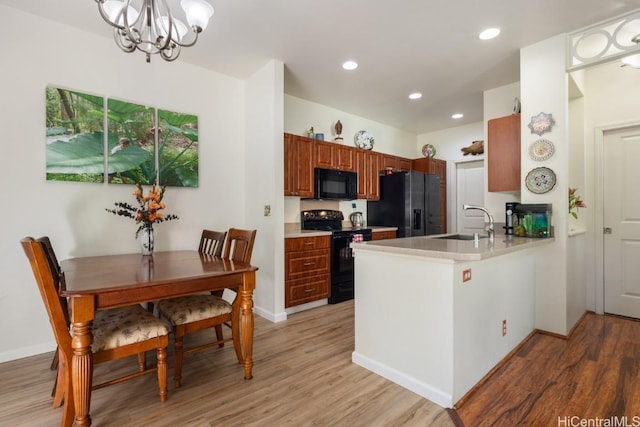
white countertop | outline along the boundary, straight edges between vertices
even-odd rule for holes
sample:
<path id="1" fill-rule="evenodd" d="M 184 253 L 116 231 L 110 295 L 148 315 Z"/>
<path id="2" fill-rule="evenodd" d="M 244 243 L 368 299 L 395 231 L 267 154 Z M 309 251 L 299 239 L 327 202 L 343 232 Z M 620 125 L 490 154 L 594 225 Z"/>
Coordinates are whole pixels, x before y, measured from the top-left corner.
<path id="1" fill-rule="evenodd" d="M 364 250 L 401 254 L 457 261 L 472 261 L 485 259 L 554 242 L 555 238 L 529 238 L 501 235 L 496 235 L 492 243 L 488 238 L 479 239 L 478 244 L 471 240 L 438 239 L 434 237 L 446 235 L 433 235 L 364 242 L 350 244 L 356 252 Z"/>

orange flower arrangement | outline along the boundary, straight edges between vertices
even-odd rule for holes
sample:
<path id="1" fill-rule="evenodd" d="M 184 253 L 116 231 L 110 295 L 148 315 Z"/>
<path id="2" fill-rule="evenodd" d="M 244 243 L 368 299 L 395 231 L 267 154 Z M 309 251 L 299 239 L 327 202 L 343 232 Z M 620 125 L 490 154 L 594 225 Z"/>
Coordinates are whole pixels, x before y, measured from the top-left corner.
<path id="1" fill-rule="evenodd" d="M 133 193 L 139 206 L 137 208 L 125 202 L 115 202 L 116 209 L 104 209 L 108 212 L 118 215 L 134 219 L 139 226 L 134 236 L 138 237 L 140 231 L 145 228 L 152 228 L 153 224 L 180 218 L 174 214 L 164 214 L 158 211 L 165 209 L 166 205 L 162 202 L 165 192 L 166 187 L 159 187 L 154 183 L 147 196 L 144 196 L 144 192 L 141 183 L 136 183 L 137 190 Z"/>

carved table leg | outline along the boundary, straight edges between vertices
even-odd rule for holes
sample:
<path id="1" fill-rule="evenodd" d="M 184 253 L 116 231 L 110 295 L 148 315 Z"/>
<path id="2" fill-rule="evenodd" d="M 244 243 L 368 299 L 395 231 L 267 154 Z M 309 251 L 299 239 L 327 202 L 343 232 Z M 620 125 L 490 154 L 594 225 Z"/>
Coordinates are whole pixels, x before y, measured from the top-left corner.
<path id="1" fill-rule="evenodd" d="M 75 410 L 75 426 L 79 426 L 86 427 L 91 425 L 90 410 L 90 403 L 92 383 L 93 357 L 91 346 L 93 340 L 92 335 L 92 326 L 94 314 L 94 303 L 92 297 L 71 298 L 73 330 L 72 347 L 73 353 L 71 370 L 72 380 L 73 395 Z"/>
<path id="2" fill-rule="evenodd" d="M 240 290 L 241 320 L 241 333 L 244 369 L 245 373 L 245 379 L 251 379 L 252 375 L 253 359 L 252 360 L 253 342 L 254 323 L 253 310 L 253 291 L 255 288 L 255 272 L 243 273 L 243 285 Z"/>

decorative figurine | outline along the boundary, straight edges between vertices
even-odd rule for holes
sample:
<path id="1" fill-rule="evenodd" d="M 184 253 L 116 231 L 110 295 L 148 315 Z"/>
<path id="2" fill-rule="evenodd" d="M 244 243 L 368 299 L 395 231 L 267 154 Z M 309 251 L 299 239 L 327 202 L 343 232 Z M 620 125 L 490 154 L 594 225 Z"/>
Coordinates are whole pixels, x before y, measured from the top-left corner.
<path id="1" fill-rule="evenodd" d="M 343 140 L 342 133 L 342 125 L 340 121 L 341 120 L 338 120 L 335 125 L 335 131 L 337 136 L 336 136 L 334 140 L 340 142 L 344 141 Z"/>
<path id="2" fill-rule="evenodd" d="M 484 141 L 482 140 L 475 140 L 477 141 L 473 141 L 471 145 L 462 148 L 461 150 L 464 154 L 463 155 L 465 156 L 469 154 L 474 155 L 484 154 Z"/>

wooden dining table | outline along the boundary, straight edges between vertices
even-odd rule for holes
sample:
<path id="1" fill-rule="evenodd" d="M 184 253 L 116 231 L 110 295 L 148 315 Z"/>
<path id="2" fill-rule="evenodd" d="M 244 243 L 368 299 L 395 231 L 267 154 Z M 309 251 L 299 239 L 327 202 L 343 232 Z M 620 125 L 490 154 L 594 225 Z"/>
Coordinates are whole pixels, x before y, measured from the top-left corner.
<path id="1" fill-rule="evenodd" d="M 255 288 L 255 266 L 187 250 L 177 251 L 155 252 L 151 257 L 138 254 L 126 254 L 72 258 L 60 262 L 64 280 L 60 292 L 61 296 L 68 298 L 73 332 L 72 346 L 73 356 L 71 371 L 76 426 L 91 426 L 90 408 L 93 367 L 91 345 L 93 340 L 92 325 L 96 311 L 197 293 L 205 291 L 235 290 L 239 299 L 241 346 L 245 379 L 252 379 L 252 361 L 254 320 L 253 315 L 253 292 Z"/>

